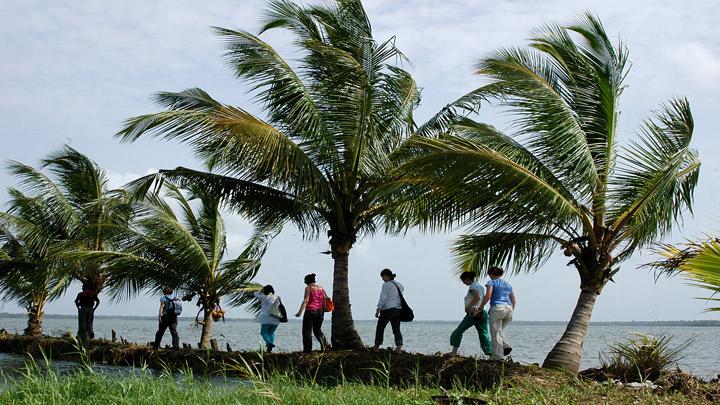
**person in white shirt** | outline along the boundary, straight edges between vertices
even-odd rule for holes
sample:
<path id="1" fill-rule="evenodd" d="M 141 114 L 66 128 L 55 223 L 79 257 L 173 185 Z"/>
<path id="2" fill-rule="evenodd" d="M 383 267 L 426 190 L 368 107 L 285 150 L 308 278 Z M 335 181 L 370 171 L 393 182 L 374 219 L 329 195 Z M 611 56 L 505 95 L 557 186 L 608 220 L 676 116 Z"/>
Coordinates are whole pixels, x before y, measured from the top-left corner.
<path id="1" fill-rule="evenodd" d="M 274 288 L 270 285 L 266 285 L 259 291 L 255 291 L 254 296 L 261 302 L 261 308 L 257 318 L 261 326 L 260 334 L 265 342 L 267 352 L 270 353 L 275 346 L 275 332 L 280 323 L 280 319 L 272 314 L 273 307 L 278 304 L 279 297 L 275 296 Z"/>
<path id="2" fill-rule="evenodd" d="M 450 339 L 450 343 L 453 348 L 451 354 L 456 355 L 462 340 L 463 333 L 471 327 L 474 326 L 477 330 L 482 349 L 485 355 L 492 355 L 492 349 L 491 340 L 488 328 L 488 312 L 480 308 L 482 299 L 485 295 L 485 289 L 481 284 L 477 282 L 477 275 L 475 272 L 465 271 L 460 276 L 460 280 L 469 287 L 466 295 L 464 299 L 464 307 L 465 315 L 458 327 L 452 332 Z"/>
<path id="3" fill-rule="evenodd" d="M 398 352 L 402 351 L 403 339 L 400 327 L 400 320 L 402 307 L 400 293 L 405 289 L 400 283 L 394 280 L 396 276 L 390 269 L 384 269 L 379 273 L 384 283 L 382 287 L 375 315 L 378 319 L 375 336 L 375 345 L 370 349 L 376 352 L 383 343 L 385 327 L 390 323 L 395 340 L 396 350 Z"/>

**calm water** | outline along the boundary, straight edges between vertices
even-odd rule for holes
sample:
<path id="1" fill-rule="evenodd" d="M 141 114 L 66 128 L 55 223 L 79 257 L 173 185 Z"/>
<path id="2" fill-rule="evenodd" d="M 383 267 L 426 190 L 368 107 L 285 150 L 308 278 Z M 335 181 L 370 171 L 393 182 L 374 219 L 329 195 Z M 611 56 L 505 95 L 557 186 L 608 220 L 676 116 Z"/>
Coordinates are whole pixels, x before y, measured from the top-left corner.
<path id="1" fill-rule="evenodd" d="M 714 378 L 720 371 L 720 327 L 656 326 L 621 326 L 591 325 L 585 342 L 582 369 L 599 365 L 598 355 L 611 343 L 625 340 L 634 332 L 658 336 L 672 336 L 674 344 L 692 338 L 696 341 L 688 350 L 686 358 L 680 364 L 681 368 L 703 378 Z M 525 363 L 540 363 L 564 330 L 564 325 L 540 324 L 510 324 L 507 335 L 513 347 L 512 359 Z M 404 323 L 402 327 L 406 350 L 426 354 L 450 351 L 449 336 L 457 323 L 436 321 Z M 111 339 L 111 328 L 128 341 L 145 343 L 153 339 L 158 322 L 145 318 L 96 318 L 95 323 L 95 337 Z M 219 322 L 214 323 L 213 334 L 223 349 L 228 342 L 233 349 L 255 349 L 260 347 L 259 324 L 251 320 L 229 320 L 225 323 Z M 292 320 L 288 323 L 281 325 L 276 334 L 277 351 L 301 351 L 300 322 Z M 47 317 L 44 322 L 45 334 L 60 335 L 67 331 L 76 332 L 76 323 L 75 319 Z M 200 329 L 194 326 L 192 320 L 180 318 L 178 330 L 182 342 L 194 343 L 199 341 Z M 465 355 L 477 355 L 481 352 L 477 335 L 473 329 L 466 331 L 460 352 Z M 356 321 L 358 331 L 366 344 L 373 343 L 375 323 L 371 321 Z M 0 327 L 12 332 L 21 331 L 25 326 L 25 318 L 0 318 Z M 392 335 L 388 325 L 384 346 L 392 346 Z M 322 330 L 329 336 L 330 324 L 327 319 Z M 170 343 L 170 335 L 167 331 L 163 343 Z M 0 360 L 0 367 L 5 368 L 9 365 Z"/>

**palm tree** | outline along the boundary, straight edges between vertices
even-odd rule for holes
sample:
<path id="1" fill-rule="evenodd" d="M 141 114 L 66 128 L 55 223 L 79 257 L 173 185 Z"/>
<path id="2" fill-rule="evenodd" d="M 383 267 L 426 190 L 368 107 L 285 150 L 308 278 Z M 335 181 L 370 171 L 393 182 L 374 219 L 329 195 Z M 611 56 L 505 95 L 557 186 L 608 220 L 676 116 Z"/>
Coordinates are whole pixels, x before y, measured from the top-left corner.
<path id="1" fill-rule="evenodd" d="M 129 197 L 124 190 L 109 190 L 107 178 L 104 171 L 91 159 L 69 146 L 65 146 L 42 161 L 40 168 L 50 173 L 46 174 L 40 170 L 18 162 L 11 162 L 8 167 L 11 174 L 20 178 L 20 187 L 27 198 L 37 201 L 53 225 L 53 248 L 46 253 L 52 256 L 47 259 L 61 264 L 65 273 L 93 289 L 98 295 L 108 283 L 112 284 L 105 270 L 99 265 L 71 257 L 71 253 L 81 251 L 113 250 L 114 246 L 110 242 L 118 228 L 126 226 L 132 213 Z M 24 221 L 21 227 L 20 235 L 33 233 L 43 222 Z M 116 224 L 115 228 L 99 226 L 99 224 Z"/>
<path id="2" fill-rule="evenodd" d="M 253 86 L 265 114 L 264 120 L 238 107 L 220 103 L 198 88 L 174 93 L 160 92 L 155 99 L 167 110 L 129 119 L 118 135 L 123 141 L 134 141 L 144 134 L 189 144 L 216 174 L 200 172 L 182 168 L 163 173 L 179 185 L 202 184 L 222 195 L 225 204 L 248 214 L 261 224 L 290 219 L 309 238 L 317 237 L 321 228 L 326 228 L 334 265 L 333 298 L 336 306 L 332 316 L 332 345 L 337 348 L 361 348 L 362 342 L 354 327 L 348 287 L 348 260 L 350 251 L 358 237 L 375 233 L 387 210 L 388 200 L 374 193 L 377 186 L 385 181 L 397 162 L 394 152 L 412 128 L 412 112 L 419 102 L 419 92 L 411 75 L 395 64 L 405 60 L 391 38 L 381 43 L 374 40 L 368 16 L 359 0 L 337 0 L 313 6 L 300 5 L 286 0 L 271 0 L 260 33 L 274 29 L 287 29 L 293 34 L 300 59 L 291 65 L 267 43 L 249 32 L 214 28 L 225 44 L 225 57 L 238 78 Z"/>
<path id="3" fill-rule="evenodd" d="M 117 229 L 119 250 L 112 252 L 85 252 L 82 256 L 85 260 L 101 263 L 117 283 L 116 294 L 132 295 L 146 288 L 158 290 L 166 286 L 171 286 L 185 295 L 182 299 L 190 301 L 197 296 L 198 316 L 202 313 L 200 347 L 209 349 L 213 319 L 212 312 L 219 307 L 222 298 L 227 298 L 227 304 L 233 306 L 248 303 L 252 298 L 251 291 L 257 287 L 252 281 L 260 266 L 260 261 L 270 241 L 276 232 L 272 229 L 260 229 L 251 239 L 242 253 L 235 259 L 222 261 L 227 251 L 225 227 L 220 210 L 220 198 L 199 189 L 191 190 L 191 199 L 186 198 L 180 190 L 172 184 L 166 183 L 167 196 L 174 200 L 180 211 L 179 218 L 168 203 L 156 194 L 151 194 L 136 210 L 136 218 L 130 227 Z M 199 200 L 200 206 L 196 213 L 193 209 L 193 200 Z"/>
<path id="4" fill-rule="evenodd" d="M 690 241 L 681 247 L 670 245 L 663 245 L 658 252 L 665 258 L 650 264 L 654 269 L 670 274 L 681 274 L 690 281 L 692 285 L 708 290 L 712 293 L 710 297 L 697 298 L 708 301 L 720 301 L 716 296 L 720 291 L 720 239 L 713 238 L 703 241 Z M 720 307 L 709 307 L 707 311 L 720 311 Z"/>
<path id="5" fill-rule="evenodd" d="M 565 332 L 544 361 L 544 366 L 579 371 L 583 343 L 596 298 L 619 270 L 619 264 L 638 249 L 667 234 L 685 209 L 690 208 L 701 162 L 690 144 L 694 125 L 688 101 L 680 98 L 671 101 L 643 123 L 637 139 L 620 148 L 617 141 L 618 101 L 625 85 L 627 50 L 621 43 L 614 47 L 597 17 L 587 13 L 571 26 L 547 25 L 532 38 L 529 49 L 500 49 L 478 62 L 478 73 L 488 78 L 490 82 L 448 106 L 420 130 L 424 136 L 413 139 L 407 153 L 416 156 L 401 169 L 402 177 L 395 190 L 407 192 L 408 202 L 401 204 L 396 217 L 436 229 L 464 223 L 473 234 L 461 236 L 453 247 L 461 267 L 475 270 L 493 265 L 509 266 L 517 272 L 540 268 L 554 248 L 561 248 L 580 277 L 580 296 Z M 506 134 L 492 126 L 454 115 L 466 110 L 478 110 L 480 101 L 494 101 L 511 113 L 513 134 Z"/>
<path id="6" fill-rule="evenodd" d="M 64 264 L 62 260 L 58 260 L 56 252 L 58 238 L 62 236 L 63 230 L 54 215 L 39 198 L 30 198 L 15 189 L 9 189 L 11 198 L 8 213 L 0 212 L 0 300 L 16 302 L 27 311 L 28 319 L 24 334 L 31 336 L 42 336 L 42 324 L 45 304 L 61 296 L 69 284 L 70 278 L 63 268 Z"/>

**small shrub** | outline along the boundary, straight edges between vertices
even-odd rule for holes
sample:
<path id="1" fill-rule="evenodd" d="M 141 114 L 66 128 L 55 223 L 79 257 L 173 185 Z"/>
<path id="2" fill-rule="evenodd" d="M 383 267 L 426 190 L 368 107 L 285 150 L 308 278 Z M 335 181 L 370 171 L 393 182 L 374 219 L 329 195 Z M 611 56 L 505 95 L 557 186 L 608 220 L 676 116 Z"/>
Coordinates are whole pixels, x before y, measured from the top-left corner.
<path id="1" fill-rule="evenodd" d="M 674 347 L 671 346 L 672 337 L 665 336 L 657 337 L 637 333 L 633 333 L 636 337 L 630 338 L 625 342 L 621 342 L 610 345 L 607 355 L 600 354 L 602 366 L 609 375 L 625 382 L 637 381 L 642 382 L 648 380 L 655 381 L 672 365 L 676 365 L 684 356 L 684 351 L 693 342 L 692 338 Z"/>

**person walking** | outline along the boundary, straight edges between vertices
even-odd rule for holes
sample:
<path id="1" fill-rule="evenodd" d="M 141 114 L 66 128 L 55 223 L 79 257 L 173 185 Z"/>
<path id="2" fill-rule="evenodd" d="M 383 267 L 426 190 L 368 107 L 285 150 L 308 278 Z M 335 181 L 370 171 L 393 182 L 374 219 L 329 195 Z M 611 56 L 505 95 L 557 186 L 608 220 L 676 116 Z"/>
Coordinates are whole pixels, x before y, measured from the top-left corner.
<path id="1" fill-rule="evenodd" d="M 87 284 L 83 284 L 81 292 L 76 297 L 74 302 L 78 310 L 78 329 L 77 336 L 83 344 L 87 344 L 87 339 L 94 339 L 94 332 L 93 328 L 94 316 L 94 312 L 100 302 L 96 292 Z"/>
<path id="2" fill-rule="evenodd" d="M 179 299 L 171 297 L 174 291 L 172 287 L 165 287 L 163 290 L 163 295 L 160 299 L 159 316 L 159 327 L 154 339 L 153 348 L 158 349 L 160 345 L 165 332 L 169 327 L 172 338 L 172 347 L 175 349 L 179 349 L 179 336 L 177 332 L 177 328 L 178 320 L 175 311 L 175 302 Z"/>
<path id="3" fill-rule="evenodd" d="M 483 353 L 488 356 L 492 355 L 492 348 L 490 335 L 488 329 L 488 312 L 480 308 L 482 299 L 485 295 L 485 288 L 476 280 L 477 276 L 476 272 L 465 271 L 460 276 L 460 280 L 468 287 L 468 291 L 464 299 L 464 307 L 465 315 L 458 327 L 453 331 L 450 337 L 450 343 L 453 348 L 451 354 L 456 355 L 461 344 L 463 333 L 471 327 L 474 326 L 477 331 Z"/>
<path id="4" fill-rule="evenodd" d="M 490 278 L 486 285 L 486 292 L 480 306 L 481 311 L 484 308 L 485 304 L 490 303 L 489 317 L 489 322 L 491 341 L 493 352 L 491 359 L 496 360 L 502 360 L 513 350 L 506 337 L 505 332 L 506 327 L 512 320 L 513 314 L 516 304 L 516 299 L 511 285 L 501 278 L 503 274 L 503 269 L 496 267 L 492 267 L 487 271 Z"/>
<path id="5" fill-rule="evenodd" d="M 389 269 L 384 269 L 380 272 L 380 276 L 384 283 L 383 283 L 375 315 L 378 320 L 377 322 L 374 346 L 370 349 L 376 352 L 383 343 L 385 328 L 389 322 L 395 339 L 395 352 L 401 352 L 403 345 L 403 339 L 400 327 L 402 306 L 400 295 L 404 291 L 404 287 L 399 282 L 395 281 L 396 275 Z"/>
<path id="6" fill-rule="evenodd" d="M 273 308 L 279 305 L 281 299 L 273 294 L 275 294 L 274 288 L 270 285 L 266 285 L 259 291 L 255 291 L 254 296 L 261 302 L 261 308 L 258 316 L 258 320 L 261 325 L 260 333 L 266 345 L 266 350 L 269 354 L 275 346 L 275 333 L 280 323 L 280 320 L 277 316 L 273 315 Z"/>
<path id="7" fill-rule="evenodd" d="M 305 275 L 304 282 L 306 286 L 302 303 L 295 317 L 300 317 L 304 313 L 302 325 L 303 352 L 308 353 L 312 352 L 312 334 L 320 342 L 321 350 L 330 350 L 331 348 L 326 339 L 321 329 L 324 317 L 326 293 L 323 287 L 316 283 L 316 274 Z"/>

